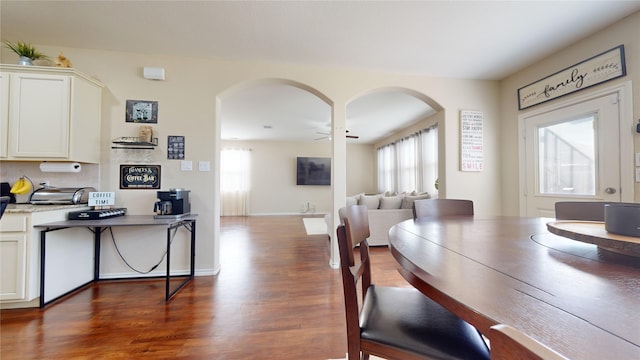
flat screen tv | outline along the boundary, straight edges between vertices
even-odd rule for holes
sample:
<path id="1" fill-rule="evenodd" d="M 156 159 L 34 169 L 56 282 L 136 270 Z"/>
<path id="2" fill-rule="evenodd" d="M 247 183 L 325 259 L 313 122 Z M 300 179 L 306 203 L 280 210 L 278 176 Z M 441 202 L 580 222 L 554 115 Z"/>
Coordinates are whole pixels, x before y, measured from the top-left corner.
<path id="1" fill-rule="evenodd" d="M 331 185 L 331 158 L 317 157 L 297 157 L 296 164 L 296 169 L 297 175 L 296 185 Z"/>

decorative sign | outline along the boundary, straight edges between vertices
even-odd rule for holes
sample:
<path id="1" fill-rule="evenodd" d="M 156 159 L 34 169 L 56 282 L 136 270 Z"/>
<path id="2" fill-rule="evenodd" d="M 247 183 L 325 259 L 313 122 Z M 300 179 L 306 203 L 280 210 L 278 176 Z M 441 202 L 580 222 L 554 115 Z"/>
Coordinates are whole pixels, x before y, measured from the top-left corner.
<path id="1" fill-rule="evenodd" d="M 624 52 L 624 44 L 619 46 L 556 73 L 522 88 L 518 89 L 519 109 L 520 110 L 596 85 L 626 75 L 626 70 Z"/>
<path id="2" fill-rule="evenodd" d="M 157 123 L 158 119 L 158 101 L 134 100 L 126 100 L 126 122 L 141 123 Z"/>
<path id="3" fill-rule="evenodd" d="M 461 155 L 461 171 L 483 171 L 483 113 L 479 111 L 461 111 L 461 142 L 461 147 L 460 151 Z"/>
<path id="4" fill-rule="evenodd" d="M 168 144 L 167 155 L 168 159 L 185 159 L 185 136 L 168 136 Z"/>
<path id="5" fill-rule="evenodd" d="M 120 189 L 160 189 L 161 165 L 120 165 Z"/>
<path id="6" fill-rule="evenodd" d="M 88 206 L 106 206 L 115 204 L 115 192 L 89 192 L 88 201 Z"/>

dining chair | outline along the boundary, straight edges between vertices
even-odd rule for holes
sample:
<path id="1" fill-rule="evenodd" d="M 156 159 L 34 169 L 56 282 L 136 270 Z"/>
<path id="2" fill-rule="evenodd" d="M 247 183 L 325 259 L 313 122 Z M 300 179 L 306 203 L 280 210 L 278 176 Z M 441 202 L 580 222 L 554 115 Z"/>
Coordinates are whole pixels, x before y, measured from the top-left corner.
<path id="1" fill-rule="evenodd" d="M 348 360 L 368 359 L 370 355 L 393 359 L 490 359 L 489 350 L 476 328 L 472 326 L 427 297 L 414 288 L 374 286 L 372 279 L 368 242 L 369 228 L 367 209 L 365 205 L 353 205 L 339 209 L 341 224 L 337 228 L 337 235 L 345 304 L 348 352 Z"/>
<path id="2" fill-rule="evenodd" d="M 556 219 L 561 220 L 570 220 L 593 221 L 604 221 L 604 208 L 606 204 L 610 204 L 613 202 L 596 202 L 566 201 L 555 202 L 555 211 Z"/>
<path id="3" fill-rule="evenodd" d="M 511 360 L 515 359 L 522 360 L 567 360 L 567 358 L 556 352 L 545 345 L 530 337 L 518 330 L 510 326 L 502 324 L 491 326 L 490 330 L 491 360 Z"/>
<path id="4" fill-rule="evenodd" d="M 473 201 L 460 199 L 423 199 L 414 201 L 413 208 L 413 215 L 414 219 L 426 217 L 435 217 L 459 215 L 474 215 Z"/>

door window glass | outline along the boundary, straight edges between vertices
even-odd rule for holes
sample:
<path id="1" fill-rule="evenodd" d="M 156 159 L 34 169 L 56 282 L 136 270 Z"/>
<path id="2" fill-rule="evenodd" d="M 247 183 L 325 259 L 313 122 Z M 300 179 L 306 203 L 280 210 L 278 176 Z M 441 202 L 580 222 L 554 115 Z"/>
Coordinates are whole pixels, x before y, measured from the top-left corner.
<path id="1" fill-rule="evenodd" d="M 538 172 L 539 194 L 588 195 L 595 195 L 596 183 L 596 158 L 595 123 L 596 119 L 595 114 L 582 118 L 548 126 L 538 127 L 538 151 L 539 155 Z"/>

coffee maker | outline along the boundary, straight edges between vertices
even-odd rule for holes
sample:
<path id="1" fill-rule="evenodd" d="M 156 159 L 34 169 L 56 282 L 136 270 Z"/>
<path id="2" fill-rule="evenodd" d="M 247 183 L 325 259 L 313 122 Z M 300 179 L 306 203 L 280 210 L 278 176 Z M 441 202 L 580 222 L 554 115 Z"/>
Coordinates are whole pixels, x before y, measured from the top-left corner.
<path id="1" fill-rule="evenodd" d="M 154 212 L 156 213 L 155 217 L 172 217 L 186 215 L 190 214 L 190 202 L 189 195 L 190 191 L 180 188 L 173 188 L 168 191 L 157 191 L 157 197 L 158 199 L 154 205 Z"/>

